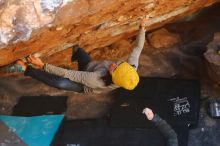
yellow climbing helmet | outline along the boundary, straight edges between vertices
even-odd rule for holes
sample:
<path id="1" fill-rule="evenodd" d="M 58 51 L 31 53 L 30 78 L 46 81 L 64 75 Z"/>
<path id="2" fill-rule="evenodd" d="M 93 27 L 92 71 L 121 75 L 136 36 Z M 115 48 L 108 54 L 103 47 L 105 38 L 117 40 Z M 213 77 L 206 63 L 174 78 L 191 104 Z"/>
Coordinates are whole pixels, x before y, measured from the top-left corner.
<path id="1" fill-rule="evenodd" d="M 139 81 L 139 76 L 135 69 L 129 64 L 126 62 L 121 63 L 113 72 L 112 75 L 112 79 L 113 83 L 128 90 L 133 90 L 137 85 Z"/>

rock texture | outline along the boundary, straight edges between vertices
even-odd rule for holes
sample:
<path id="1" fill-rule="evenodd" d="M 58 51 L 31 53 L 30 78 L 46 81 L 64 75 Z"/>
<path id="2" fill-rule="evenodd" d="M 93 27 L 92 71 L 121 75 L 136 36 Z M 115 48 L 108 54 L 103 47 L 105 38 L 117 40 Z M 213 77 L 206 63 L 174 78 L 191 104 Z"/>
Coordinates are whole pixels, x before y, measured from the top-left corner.
<path id="1" fill-rule="evenodd" d="M 148 35 L 148 39 L 150 43 L 153 47 L 158 49 L 170 47 L 171 46 L 178 43 L 179 41 L 180 43 L 180 39 L 179 35 L 170 33 L 170 32 L 163 28 L 163 29 L 158 30 Z"/>
<path id="2" fill-rule="evenodd" d="M 11 63 L 20 58 L 26 57 L 28 55 L 38 52 L 43 59 L 49 62 L 53 62 L 57 65 L 68 65 L 68 58 L 71 52 L 69 48 L 71 45 L 78 44 L 83 47 L 89 52 L 110 46 L 114 43 L 134 36 L 138 30 L 140 19 L 147 15 L 152 16 L 147 24 L 148 30 L 161 26 L 167 23 L 183 17 L 219 1 L 220 0 L 180 0 L 176 1 L 164 0 L 109 0 L 57 0 L 1 0 L 0 5 L 0 67 Z M 66 58 L 64 63 L 61 59 Z M 126 49 L 124 54 L 128 53 Z M 125 41 L 122 45 L 126 45 Z"/>
<path id="3" fill-rule="evenodd" d="M 214 34 L 214 38 L 213 41 L 210 42 L 207 46 L 207 50 L 204 55 L 204 56 L 206 60 L 206 64 L 210 79 L 211 79 L 215 82 L 219 84 L 220 84 L 220 53 L 219 55 L 218 50 L 220 50 L 220 32 Z"/>

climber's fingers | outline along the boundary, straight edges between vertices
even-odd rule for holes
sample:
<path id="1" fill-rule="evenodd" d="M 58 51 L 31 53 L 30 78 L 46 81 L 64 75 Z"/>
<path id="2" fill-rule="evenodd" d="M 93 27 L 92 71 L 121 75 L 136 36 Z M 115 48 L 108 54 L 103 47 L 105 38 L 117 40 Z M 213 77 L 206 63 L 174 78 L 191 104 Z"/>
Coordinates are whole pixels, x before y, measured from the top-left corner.
<path id="1" fill-rule="evenodd" d="M 27 60 L 30 64 L 32 62 L 32 58 L 30 54 L 27 58 Z"/>
<path id="2" fill-rule="evenodd" d="M 149 20 L 149 17 L 144 17 L 141 22 L 141 28 L 143 28 L 144 29 L 148 20 Z"/>
<path id="3" fill-rule="evenodd" d="M 37 57 L 35 57 L 31 55 L 30 54 L 27 58 L 28 62 L 32 64 L 37 66 L 41 66 L 43 63 L 41 59 Z"/>
<path id="4" fill-rule="evenodd" d="M 146 108 L 143 110 L 143 114 L 145 114 L 148 120 L 152 120 L 154 116 L 154 114 L 152 110 L 148 108 Z"/>

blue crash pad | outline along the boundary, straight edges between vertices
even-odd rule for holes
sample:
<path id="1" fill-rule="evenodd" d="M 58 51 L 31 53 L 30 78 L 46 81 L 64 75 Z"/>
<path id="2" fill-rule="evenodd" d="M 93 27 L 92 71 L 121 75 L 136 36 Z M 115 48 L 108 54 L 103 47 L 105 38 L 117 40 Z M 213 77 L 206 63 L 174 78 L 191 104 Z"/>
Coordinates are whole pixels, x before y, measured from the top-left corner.
<path id="1" fill-rule="evenodd" d="M 29 146 L 49 146 L 58 128 L 64 117 L 63 115 L 48 115 L 46 116 L 41 116 L 27 117 L 7 116 L 0 116 L 0 121 L 3 121 L 5 124 L 7 126 L 15 133 Z"/>

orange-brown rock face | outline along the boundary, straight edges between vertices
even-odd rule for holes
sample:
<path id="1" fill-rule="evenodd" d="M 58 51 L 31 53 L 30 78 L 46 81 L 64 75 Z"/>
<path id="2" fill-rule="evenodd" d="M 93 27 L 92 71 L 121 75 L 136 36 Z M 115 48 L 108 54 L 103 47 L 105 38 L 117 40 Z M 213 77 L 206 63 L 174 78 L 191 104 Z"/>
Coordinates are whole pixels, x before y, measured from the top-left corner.
<path id="1" fill-rule="evenodd" d="M 116 43 L 115 47 L 120 50 L 120 46 L 130 46 L 126 39 L 135 35 L 139 27 L 140 19 L 149 14 L 151 17 L 147 23 L 148 30 L 155 28 L 172 21 L 192 13 L 219 1 L 217 0 L 180 0 L 176 1 L 166 0 L 22 0 L 18 1 L 14 0 L 1 0 L 0 5 L 0 67 L 9 64 L 18 59 L 37 52 L 41 54 L 42 58 L 48 62 L 51 62 L 57 65 L 64 65 L 69 63 L 71 50 L 66 48 L 68 48 L 76 43 L 83 47 L 89 52 L 95 49 L 102 48 L 108 49 L 110 45 L 121 40 L 120 43 Z M 129 53 L 129 51 L 123 50 L 124 54 Z"/>

